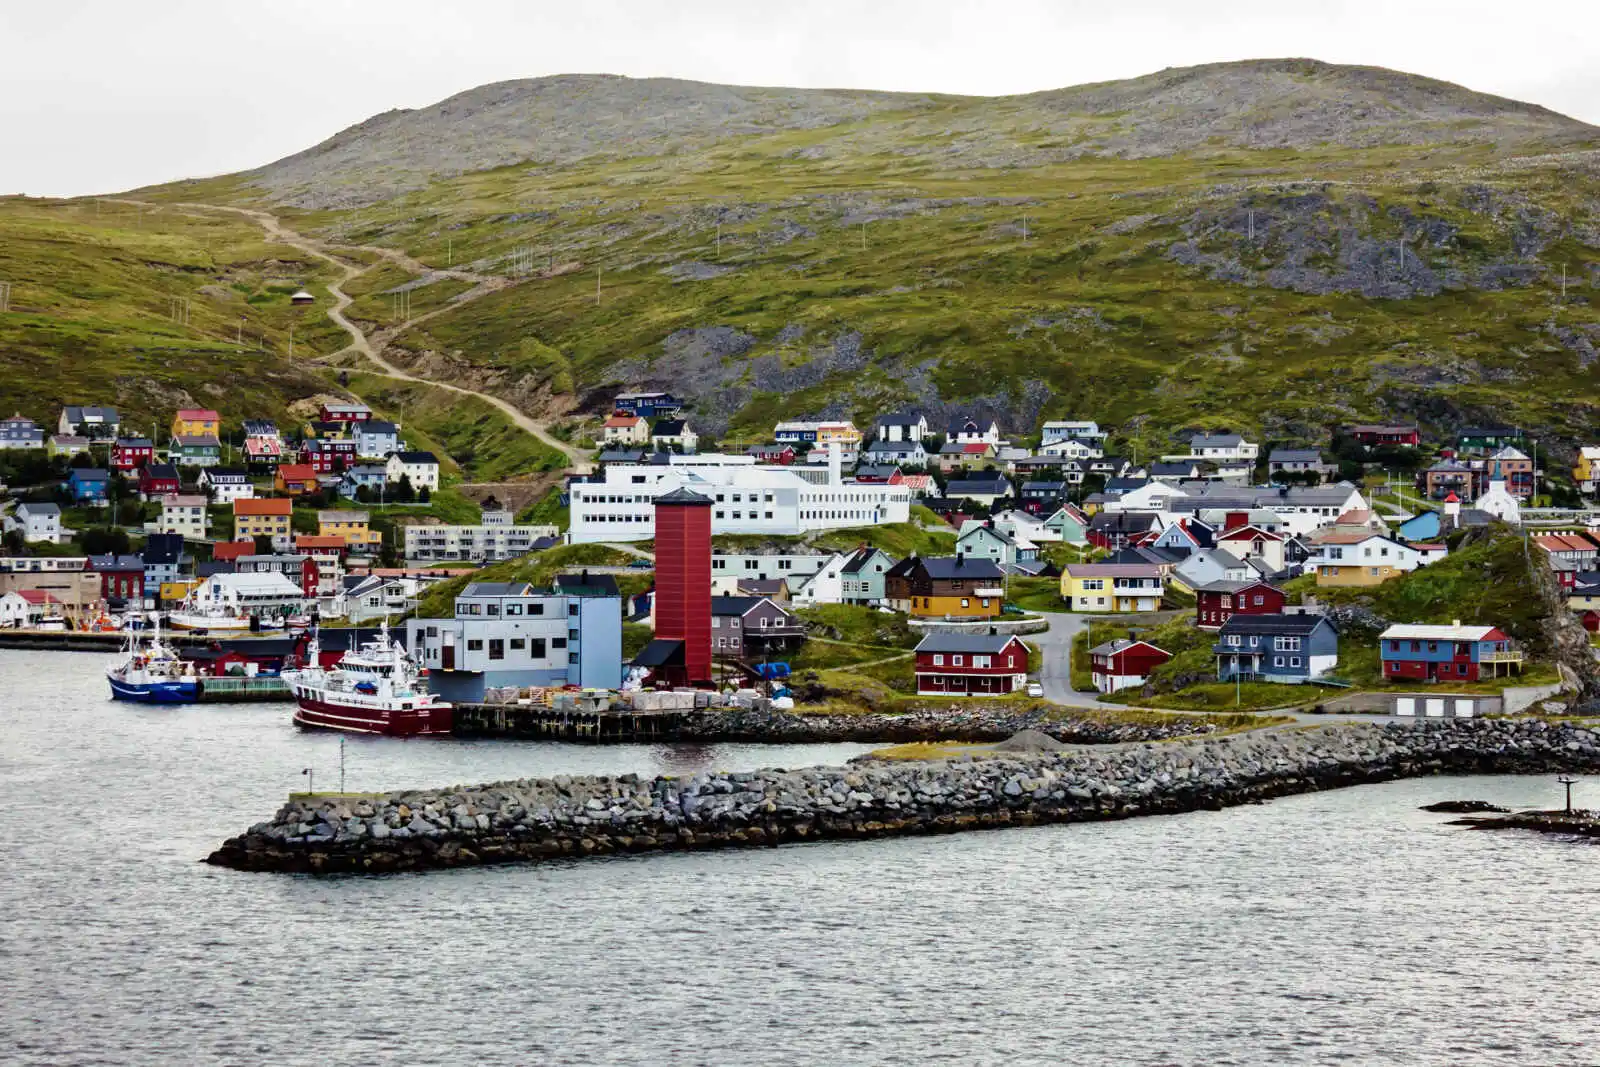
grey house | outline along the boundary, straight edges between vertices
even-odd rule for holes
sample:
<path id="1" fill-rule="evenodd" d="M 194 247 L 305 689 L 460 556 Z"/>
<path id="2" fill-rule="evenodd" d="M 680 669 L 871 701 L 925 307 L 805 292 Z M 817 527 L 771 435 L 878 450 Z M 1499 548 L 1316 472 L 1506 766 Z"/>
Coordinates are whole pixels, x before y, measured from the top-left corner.
<path id="1" fill-rule="evenodd" d="M 1312 681 L 1330 672 L 1338 663 L 1338 635 L 1331 623 L 1321 615 L 1253 615 L 1233 614 L 1221 628 L 1213 651 L 1217 661 L 1217 678 L 1228 682 L 1236 678 L 1294 684 Z"/>
<path id="2" fill-rule="evenodd" d="M 712 616 L 712 652 L 714 656 L 740 659 L 763 656 L 797 647 L 805 640 L 805 627 L 799 618 L 768 598 L 753 596 L 715 596 L 711 598 Z"/>

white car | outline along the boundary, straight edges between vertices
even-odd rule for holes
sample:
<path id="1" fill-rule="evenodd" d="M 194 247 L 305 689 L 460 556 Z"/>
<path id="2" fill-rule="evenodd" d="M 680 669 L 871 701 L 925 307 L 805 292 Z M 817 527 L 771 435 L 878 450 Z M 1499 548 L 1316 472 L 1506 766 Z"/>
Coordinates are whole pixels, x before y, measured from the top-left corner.
<path id="1" fill-rule="evenodd" d="M 1027 696 L 1035 698 L 1042 698 L 1045 694 L 1041 683 L 1037 681 L 1031 681 L 1027 684 L 1026 691 Z"/>

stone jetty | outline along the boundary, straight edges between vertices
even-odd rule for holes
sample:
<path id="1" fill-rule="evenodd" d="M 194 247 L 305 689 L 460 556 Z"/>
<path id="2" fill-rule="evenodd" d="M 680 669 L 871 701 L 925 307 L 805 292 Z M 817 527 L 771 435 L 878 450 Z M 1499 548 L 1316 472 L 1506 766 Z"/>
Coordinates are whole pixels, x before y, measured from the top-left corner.
<path id="1" fill-rule="evenodd" d="M 206 862 L 243 870 L 331 874 L 388 872 L 655 851 L 767 846 L 815 840 L 860 839 L 1212 810 L 1299 793 L 1435 773 L 1600 772 L 1600 732 L 1580 723 L 1523 719 L 1338 725 L 1265 731 L 1219 738 L 924 762 L 865 762 L 849 766 L 644 778 L 634 775 L 549 778 L 365 796 L 312 797 L 292 800 L 271 819 L 224 843 Z"/>

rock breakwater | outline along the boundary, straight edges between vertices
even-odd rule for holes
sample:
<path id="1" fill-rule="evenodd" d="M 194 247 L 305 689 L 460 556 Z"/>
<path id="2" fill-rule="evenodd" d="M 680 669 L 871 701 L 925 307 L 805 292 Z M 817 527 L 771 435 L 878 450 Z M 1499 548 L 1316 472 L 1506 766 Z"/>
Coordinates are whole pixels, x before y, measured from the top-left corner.
<path id="1" fill-rule="evenodd" d="M 1018 754 L 1005 757 L 661 777 L 557 777 L 358 797 L 313 797 L 291 800 L 271 819 L 224 843 L 206 861 L 242 870 L 320 873 L 375 873 L 638 852 L 764 846 L 812 840 L 859 839 L 1211 810 L 1305 792 L 1434 773 L 1600 772 L 1600 734 L 1580 724 L 1522 720 L 1467 720 L 1399 725 L 1345 724 L 1158 744 L 1138 743 L 1102 750 Z"/>
<path id="2" fill-rule="evenodd" d="M 1035 707 L 969 702 L 925 707 L 901 714 L 873 713 L 838 715 L 798 714 L 768 707 L 705 709 L 685 717 L 675 736 L 684 740 L 723 743 L 829 743 L 833 742 L 896 743 L 927 741 L 990 742 L 1004 740 L 1023 730 L 1037 730 L 1065 743 L 1106 744 L 1139 741 L 1159 741 L 1215 732 L 1220 720 L 1206 715 L 1155 716 L 1137 721 L 1114 714 L 1103 716 L 1042 704 Z"/>

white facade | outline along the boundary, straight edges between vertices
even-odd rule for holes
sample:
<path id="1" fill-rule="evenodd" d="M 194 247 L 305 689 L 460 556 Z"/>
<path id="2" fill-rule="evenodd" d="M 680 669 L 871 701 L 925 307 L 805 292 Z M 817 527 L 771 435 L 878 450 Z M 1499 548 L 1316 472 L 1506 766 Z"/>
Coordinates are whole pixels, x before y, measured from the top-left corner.
<path id="1" fill-rule="evenodd" d="M 910 491 L 902 485 L 844 483 L 835 478 L 828 484 L 814 485 L 785 468 L 735 464 L 612 464 L 604 470 L 604 482 L 575 483 L 570 489 L 571 543 L 642 540 L 654 538 L 654 498 L 682 487 L 713 499 L 712 534 L 761 534 L 793 536 L 810 531 L 909 521 Z M 748 460 L 752 457 L 716 457 Z"/>
<path id="2" fill-rule="evenodd" d="M 253 499 L 255 495 L 255 486 L 246 475 L 226 473 L 219 474 L 213 469 L 206 469 L 197 477 L 197 484 L 210 490 L 214 501 L 219 504 L 230 504 L 237 499 Z"/>
<path id="3" fill-rule="evenodd" d="M 215 609 L 234 615 L 296 613 L 304 607 L 304 595 L 299 586 L 277 572 L 218 573 L 204 580 L 193 593 L 195 605 L 202 610 Z"/>
<path id="4" fill-rule="evenodd" d="M 1425 563 L 1422 554 L 1413 547 L 1376 533 L 1364 539 L 1348 543 L 1327 543 L 1313 545 L 1314 553 L 1305 563 L 1306 571 L 1316 571 L 1323 567 L 1390 567 L 1403 572 L 1412 571 Z"/>
<path id="5" fill-rule="evenodd" d="M 711 583 L 713 595 L 736 595 L 739 581 L 759 581 L 782 580 L 815 575 L 835 557 L 826 554 L 809 553 L 799 554 L 725 553 L 714 551 L 711 562 Z"/>
<path id="6" fill-rule="evenodd" d="M 404 552 L 406 559 L 421 561 L 444 560 L 487 561 L 503 560 L 526 554 L 537 539 L 560 537 L 557 526 L 546 524 L 516 524 L 510 511 L 484 511 L 482 523 L 471 525 L 409 525 L 405 527 Z"/>
<path id="7" fill-rule="evenodd" d="M 207 502 L 205 496 L 169 494 L 161 497 L 162 513 L 154 532 L 179 534 L 186 540 L 205 540 L 208 531 Z"/>
<path id="8" fill-rule="evenodd" d="M 32 605 L 17 592 L 10 592 L 0 597 L 0 628 L 17 628 L 26 626 L 30 620 Z"/>
<path id="9" fill-rule="evenodd" d="M 62 543 L 65 533 L 61 521 L 60 507 L 52 503 L 24 503 L 17 506 L 13 514 L 5 517 L 5 530 L 19 529 L 26 542 Z"/>
<path id="10" fill-rule="evenodd" d="M 431 492 L 439 489 L 440 479 L 440 466 L 437 459 L 426 453 L 413 453 L 397 452 L 390 455 L 386 463 L 386 475 L 389 483 L 398 483 L 403 478 L 408 478 L 414 490 L 426 488 Z"/>
<path id="11" fill-rule="evenodd" d="M 1097 422 L 1092 420 L 1052 420 L 1044 423 L 1041 429 L 1041 446 L 1072 439 L 1103 442 L 1106 435 L 1099 427 Z"/>
<path id="12" fill-rule="evenodd" d="M 1488 488 L 1473 503 L 1473 507 L 1507 523 L 1515 525 L 1520 524 L 1520 504 L 1516 498 L 1508 492 L 1504 480 L 1497 479 L 1489 481 Z"/>
<path id="13" fill-rule="evenodd" d="M 814 606 L 820 604 L 834 604 L 843 603 L 843 569 L 851 557 L 840 552 L 829 557 L 821 569 L 805 577 L 799 586 L 792 593 L 792 603 L 796 606 Z"/>
<path id="14" fill-rule="evenodd" d="M 1102 458 L 1104 454 L 1103 447 L 1097 444 L 1091 444 L 1082 440 L 1069 438 L 1056 440 L 1040 445 L 1039 456 L 1053 456 L 1076 459 Z"/>

